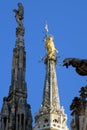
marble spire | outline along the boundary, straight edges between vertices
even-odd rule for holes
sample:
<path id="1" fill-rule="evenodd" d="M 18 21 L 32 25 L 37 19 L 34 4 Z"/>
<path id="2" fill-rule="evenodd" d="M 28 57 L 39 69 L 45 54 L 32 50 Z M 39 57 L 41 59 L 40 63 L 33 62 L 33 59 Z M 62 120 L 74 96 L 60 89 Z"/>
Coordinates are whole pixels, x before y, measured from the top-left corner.
<path id="1" fill-rule="evenodd" d="M 64 112 L 64 108 L 60 106 L 60 101 L 59 97 L 58 88 L 56 72 L 56 66 L 57 60 L 56 53 L 59 51 L 55 48 L 54 41 L 54 37 L 50 34 L 49 33 L 48 24 L 47 26 L 47 23 L 45 27 L 46 31 L 45 35 L 44 40 L 46 51 L 46 55 L 44 59 L 44 62 L 46 66 L 46 74 L 44 86 L 43 92 L 43 96 L 42 103 L 39 110 L 39 114 L 38 112 L 35 116 L 35 125 L 34 130 L 46 130 L 44 129 L 49 130 L 68 130 L 68 128 L 66 124 L 67 119 L 67 115 Z"/>

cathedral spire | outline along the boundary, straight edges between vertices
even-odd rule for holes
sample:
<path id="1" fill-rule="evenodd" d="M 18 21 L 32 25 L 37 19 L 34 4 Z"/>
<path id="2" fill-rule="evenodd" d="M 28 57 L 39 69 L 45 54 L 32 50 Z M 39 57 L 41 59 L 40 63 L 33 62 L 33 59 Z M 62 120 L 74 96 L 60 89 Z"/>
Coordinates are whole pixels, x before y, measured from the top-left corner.
<path id="1" fill-rule="evenodd" d="M 50 34 L 48 32 L 48 26 L 47 23 L 45 27 L 46 31 L 44 39 L 45 46 L 47 53 L 45 57 L 44 62 L 46 66 L 46 76 L 44 85 L 43 96 L 42 103 L 38 113 L 35 116 L 35 125 L 34 130 L 56 130 L 54 129 L 59 130 L 68 130 L 66 123 L 67 119 L 66 113 L 65 115 L 64 112 L 64 108 L 60 106 L 60 102 L 59 97 L 57 81 L 56 72 L 56 61 L 57 63 L 56 53 L 58 52 L 56 48 L 55 49 L 54 41 L 54 37 Z"/>
<path id="2" fill-rule="evenodd" d="M 26 54 L 24 44 L 24 33 L 25 29 L 24 28 L 23 21 L 22 21 L 24 17 L 24 8 L 22 4 L 23 3 L 18 3 L 18 10 L 14 9 L 13 11 L 15 12 L 15 18 L 18 25 L 16 29 L 16 42 L 15 46 L 13 50 L 12 67 L 12 72 L 11 83 L 8 96 L 3 98 L 3 104 L 1 114 L 1 130 L 32 130 L 32 123 L 31 108 L 29 104 L 27 102 L 27 84 L 25 79 L 26 63 Z"/>
<path id="3" fill-rule="evenodd" d="M 23 92 L 25 97 L 27 96 L 27 91 L 25 79 L 26 63 L 26 55 L 24 43 L 24 37 L 25 29 L 23 24 L 24 12 L 24 8 L 22 4 L 23 3 L 18 3 L 18 10 L 14 9 L 13 12 L 15 12 L 15 18 L 18 25 L 16 28 L 16 41 L 15 48 L 13 50 L 13 54 L 12 69 L 12 77 L 11 84 L 10 93 L 17 90 L 17 91 L 19 90 L 20 92 L 20 88 Z"/>
<path id="4" fill-rule="evenodd" d="M 51 111 L 53 110 L 51 109 L 55 109 L 55 111 L 58 111 L 60 108 L 60 104 L 58 90 L 57 80 L 55 68 L 56 64 L 56 53 L 58 52 L 56 48 L 55 47 L 53 39 L 54 41 L 54 37 L 48 33 L 48 27 L 47 23 L 45 27 L 46 30 L 46 34 L 44 39 L 45 47 L 47 51 L 47 53 L 44 61 L 46 65 L 46 77 L 44 86 L 44 90 L 43 99 L 42 106 L 45 107 Z"/>
<path id="5" fill-rule="evenodd" d="M 18 27 L 16 29 L 16 38 L 17 36 L 16 42 L 16 46 L 23 46 L 24 44 L 24 40 L 23 36 L 24 38 L 25 29 L 23 24 L 24 14 L 24 8 L 22 4 L 23 3 L 18 3 L 18 10 L 14 9 L 13 11 L 15 14 L 15 18 L 18 25 Z"/>

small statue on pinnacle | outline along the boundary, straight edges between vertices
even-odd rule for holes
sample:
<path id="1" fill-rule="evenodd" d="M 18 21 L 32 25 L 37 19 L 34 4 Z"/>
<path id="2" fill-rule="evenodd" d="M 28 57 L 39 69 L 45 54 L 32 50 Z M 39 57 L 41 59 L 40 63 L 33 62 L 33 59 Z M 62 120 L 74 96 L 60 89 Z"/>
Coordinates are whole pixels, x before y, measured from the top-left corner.
<path id="1" fill-rule="evenodd" d="M 52 35 L 48 34 L 48 27 L 47 23 L 45 27 L 46 33 L 46 35 L 44 39 L 45 47 L 47 50 L 47 59 L 55 59 L 55 53 L 57 53 L 59 51 L 55 48 L 54 41 L 53 42 L 54 38 Z"/>
<path id="2" fill-rule="evenodd" d="M 24 29 L 25 31 L 22 21 L 24 17 L 24 8 L 22 4 L 23 3 L 18 3 L 18 10 L 14 9 L 13 12 L 15 12 L 15 15 L 16 21 L 18 25 L 18 27 L 16 29 L 16 34 L 17 38 L 19 36 L 24 36 Z"/>
<path id="3" fill-rule="evenodd" d="M 19 26 L 23 26 L 22 21 L 24 17 L 24 9 L 21 3 L 18 3 L 18 10 L 14 9 L 13 11 L 15 12 L 15 17 L 17 22 Z"/>

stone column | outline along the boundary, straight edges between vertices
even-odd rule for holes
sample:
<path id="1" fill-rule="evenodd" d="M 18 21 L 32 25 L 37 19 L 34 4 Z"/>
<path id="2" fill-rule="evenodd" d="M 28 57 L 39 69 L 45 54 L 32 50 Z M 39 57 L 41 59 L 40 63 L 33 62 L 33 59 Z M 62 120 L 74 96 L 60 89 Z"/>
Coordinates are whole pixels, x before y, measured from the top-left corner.
<path id="1" fill-rule="evenodd" d="M 22 117 L 20 113 L 19 118 L 19 130 L 21 130 L 21 117 Z"/>
<path id="2" fill-rule="evenodd" d="M 1 125 L 2 130 L 4 130 L 4 119 L 2 117 L 2 125 L 1 123 L 2 127 Z"/>
<path id="3" fill-rule="evenodd" d="M 7 117 L 6 126 L 6 130 L 8 130 L 8 119 Z"/>
<path id="4" fill-rule="evenodd" d="M 16 130 L 18 130 L 18 115 L 16 115 Z"/>
<path id="5" fill-rule="evenodd" d="M 24 117 L 24 129 L 22 130 L 25 130 L 25 114 Z"/>

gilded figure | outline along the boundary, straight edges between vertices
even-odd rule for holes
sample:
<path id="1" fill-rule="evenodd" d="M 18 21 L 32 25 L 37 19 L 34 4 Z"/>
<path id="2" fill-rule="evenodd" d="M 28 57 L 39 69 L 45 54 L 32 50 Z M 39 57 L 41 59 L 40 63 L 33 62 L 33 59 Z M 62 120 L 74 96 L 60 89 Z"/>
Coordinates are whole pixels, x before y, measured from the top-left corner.
<path id="1" fill-rule="evenodd" d="M 45 47 L 47 50 L 48 55 L 47 53 L 48 58 L 51 58 L 56 55 L 54 54 L 58 52 L 58 51 L 55 47 L 53 40 L 54 40 L 53 36 L 50 36 L 44 39 L 45 45 Z"/>

